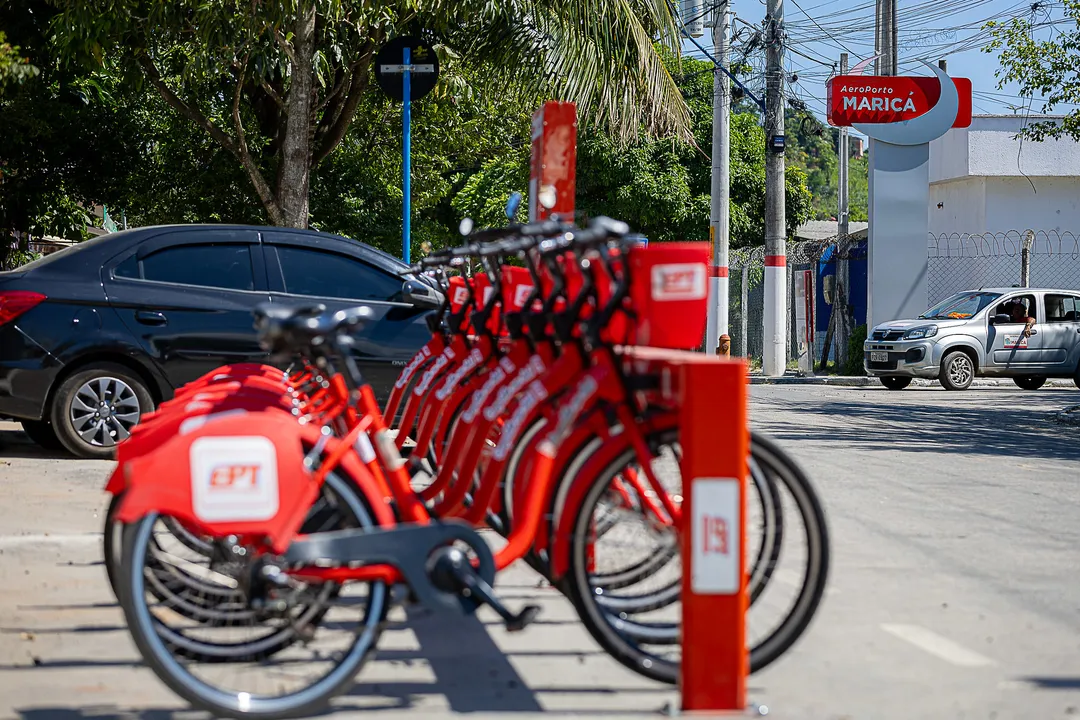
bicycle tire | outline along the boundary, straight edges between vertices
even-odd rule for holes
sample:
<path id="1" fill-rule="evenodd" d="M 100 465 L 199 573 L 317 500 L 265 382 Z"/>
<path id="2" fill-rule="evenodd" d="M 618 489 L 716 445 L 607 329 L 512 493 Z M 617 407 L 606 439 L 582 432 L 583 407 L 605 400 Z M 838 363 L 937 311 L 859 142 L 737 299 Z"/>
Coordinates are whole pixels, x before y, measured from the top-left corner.
<path id="1" fill-rule="evenodd" d="M 589 523 L 599 496 L 633 455 L 633 449 L 628 449 L 599 474 L 587 494 L 572 525 L 570 568 L 567 576 L 566 589 L 590 635 L 617 661 L 637 673 L 658 681 L 673 684 L 678 682 L 679 664 L 661 659 L 640 649 L 637 643 L 643 641 L 659 645 L 674 645 L 679 642 L 680 628 L 679 624 L 634 622 L 605 612 L 595 600 L 588 578 L 586 552 Z M 754 433 L 751 437 L 751 453 L 764 465 L 773 470 L 791 493 L 807 531 L 808 559 L 799 598 L 783 621 L 769 636 L 750 649 L 750 670 L 755 673 L 775 661 L 801 637 L 816 614 L 827 582 L 829 561 L 829 540 L 823 509 L 816 493 L 802 469 L 771 440 Z"/>
<path id="2" fill-rule="evenodd" d="M 133 639 L 144 660 L 162 682 L 193 706 L 219 717 L 245 718 L 251 720 L 282 720 L 289 718 L 310 716 L 321 710 L 327 702 L 351 684 L 376 647 L 391 601 L 389 588 L 383 583 L 369 583 L 369 599 L 360 631 L 344 657 L 331 671 L 317 681 L 297 692 L 274 698 L 218 689 L 188 673 L 169 651 L 145 602 L 143 568 L 149 539 L 158 516 L 152 513 L 124 529 L 124 555 L 128 560 L 118 577 L 121 593 L 121 604 Z M 347 489 L 345 498 L 358 516 L 361 527 L 374 528 L 370 502 L 355 490 L 351 484 L 338 481 Z M 326 482 L 335 482 L 330 475 Z"/>
<path id="3" fill-rule="evenodd" d="M 653 554 L 631 569 L 638 572 L 622 571 L 616 575 L 622 578 L 618 587 L 605 584 L 603 579 L 617 574 L 593 575 L 591 579 L 594 600 L 608 611 L 628 615 L 649 612 L 661 609 L 677 602 L 681 596 L 681 578 L 661 588 L 634 595 L 618 595 L 611 592 L 637 584 L 658 573 L 679 553 L 679 543 L 675 542 L 660 552 Z M 751 607 L 765 590 L 779 559 L 783 531 L 779 492 L 775 484 L 764 475 L 751 453 L 748 463 L 750 480 L 756 491 L 763 518 L 763 536 L 751 565 L 751 575 L 749 583 L 749 603 Z M 674 430 L 660 434 L 664 445 L 673 446 L 676 456 L 681 455 Z M 656 640 L 655 632 L 649 627 L 642 639 Z"/>

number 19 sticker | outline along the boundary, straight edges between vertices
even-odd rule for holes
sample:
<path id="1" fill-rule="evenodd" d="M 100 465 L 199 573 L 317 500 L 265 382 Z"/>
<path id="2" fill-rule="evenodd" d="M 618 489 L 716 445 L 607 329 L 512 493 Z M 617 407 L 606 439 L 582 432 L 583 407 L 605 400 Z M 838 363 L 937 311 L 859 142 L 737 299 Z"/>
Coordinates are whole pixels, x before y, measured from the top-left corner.
<path id="1" fill-rule="evenodd" d="M 740 482 L 733 478 L 696 478 L 692 484 L 692 517 L 691 589 L 694 594 L 734 594 L 739 591 L 741 567 L 740 562 Z"/>

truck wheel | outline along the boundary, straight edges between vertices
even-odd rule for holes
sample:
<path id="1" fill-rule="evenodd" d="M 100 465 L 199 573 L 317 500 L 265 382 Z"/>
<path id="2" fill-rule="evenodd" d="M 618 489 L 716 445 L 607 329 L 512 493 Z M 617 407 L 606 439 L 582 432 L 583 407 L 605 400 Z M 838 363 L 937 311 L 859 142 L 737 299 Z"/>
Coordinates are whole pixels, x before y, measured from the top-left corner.
<path id="1" fill-rule="evenodd" d="M 975 378 L 975 369 L 974 362 L 965 352 L 957 350 L 947 353 L 942 361 L 939 377 L 939 381 L 946 390 L 965 390 L 969 388 Z"/>
<path id="2" fill-rule="evenodd" d="M 1013 378 L 1015 383 L 1020 389 L 1033 391 L 1039 389 L 1046 383 L 1046 377 L 1038 376 L 1018 376 Z"/>
<path id="3" fill-rule="evenodd" d="M 894 376 L 885 376 L 879 378 L 882 385 L 889 390 L 902 390 L 906 388 L 910 385 L 912 378 L 908 377 Z"/>

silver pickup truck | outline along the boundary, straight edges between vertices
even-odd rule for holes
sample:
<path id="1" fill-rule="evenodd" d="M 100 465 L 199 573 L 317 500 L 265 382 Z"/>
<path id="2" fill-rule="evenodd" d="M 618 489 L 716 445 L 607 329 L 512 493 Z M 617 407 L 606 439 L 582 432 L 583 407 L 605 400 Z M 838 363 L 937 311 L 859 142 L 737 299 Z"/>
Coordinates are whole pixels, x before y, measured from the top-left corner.
<path id="1" fill-rule="evenodd" d="M 937 378 L 946 389 L 961 390 L 968 388 L 976 376 L 1011 377 L 1021 389 L 1036 390 L 1050 377 L 1072 378 L 1080 385 L 1080 291 L 1024 288 L 993 288 L 958 293 L 942 301 L 915 319 L 890 321 L 876 326 L 870 331 L 864 345 L 864 368 L 869 375 L 878 377 L 884 386 L 892 390 L 907 388 L 913 378 Z"/>

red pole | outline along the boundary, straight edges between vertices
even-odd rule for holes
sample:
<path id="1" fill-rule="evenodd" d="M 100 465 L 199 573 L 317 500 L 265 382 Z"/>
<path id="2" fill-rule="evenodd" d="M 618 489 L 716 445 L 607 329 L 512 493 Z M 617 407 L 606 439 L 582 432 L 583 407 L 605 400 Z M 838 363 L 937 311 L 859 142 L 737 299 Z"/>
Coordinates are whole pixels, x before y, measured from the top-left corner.
<path id="1" fill-rule="evenodd" d="M 576 105 L 568 102 L 545 102 L 533 116 L 532 129 L 532 148 L 529 193 L 529 221 L 533 222 L 545 219 L 554 214 L 567 221 L 572 221 L 575 207 L 576 177 Z M 554 204 L 548 207 L 541 200 L 548 195 Z"/>
<path id="2" fill-rule="evenodd" d="M 681 412 L 680 440 L 684 453 L 681 469 L 684 487 L 682 542 L 683 573 L 682 598 L 682 659 L 680 687 L 683 711 L 743 711 L 746 707 L 746 688 L 749 660 L 745 634 L 748 605 L 745 553 L 745 518 L 748 445 L 745 368 L 744 362 L 700 355 L 682 365 L 679 379 Z"/>

